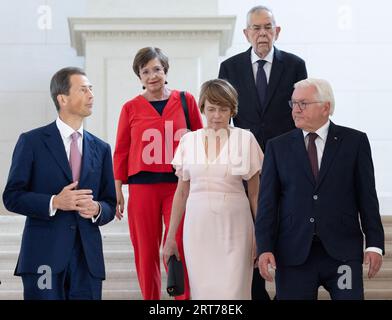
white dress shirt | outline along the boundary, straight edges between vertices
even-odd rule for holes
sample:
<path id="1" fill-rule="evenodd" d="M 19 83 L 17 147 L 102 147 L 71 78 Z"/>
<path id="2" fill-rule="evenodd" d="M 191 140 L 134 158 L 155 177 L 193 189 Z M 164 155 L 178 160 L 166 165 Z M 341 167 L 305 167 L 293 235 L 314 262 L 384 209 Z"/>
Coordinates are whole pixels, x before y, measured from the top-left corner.
<path id="1" fill-rule="evenodd" d="M 70 158 L 70 149 L 72 140 L 71 135 L 76 131 L 64 122 L 58 117 L 56 120 L 56 124 L 62 138 L 68 159 Z M 77 131 L 80 134 L 77 141 L 80 154 L 83 155 L 83 122 L 81 126 Z"/>
<path id="2" fill-rule="evenodd" d="M 75 131 L 74 129 L 60 119 L 60 117 L 57 117 L 56 121 L 56 125 L 60 133 L 65 149 L 68 161 L 70 157 L 70 149 L 72 140 L 71 136 Z M 81 126 L 77 131 L 80 134 L 77 141 L 79 151 L 82 156 L 83 154 L 83 122 Z M 49 214 L 51 217 L 55 215 L 57 211 L 58 210 L 53 208 L 53 199 L 55 195 L 53 195 L 50 201 Z M 94 223 L 98 219 L 101 213 L 101 207 L 98 201 L 99 207 L 99 214 L 94 218 L 93 216 L 92 220 Z"/>
<path id="3" fill-rule="evenodd" d="M 319 170 L 321 163 L 323 154 L 328 134 L 330 124 L 330 120 L 329 119 L 326 123 L 317 130 L 314 132 L 319 136 L 315 139 L 315 143 L 317 151 L 318 164 Z M 369 251 L 378 253 L 378 254 L 382 255 L 382 251 L 380 248 L 374 247 L 369 247 L 364 251 Z M 305 141 L 306 149 L 308 148 L 309 139 L 308 135 L 309 131 L 302 130 L 303 132 L 304 137 Z"/>
<path id="4" fill-rule="evenodd" d="M 269 83 L 269 80 L 273 61 L 274 53 L 274 49 L 273 46 L 271 50 L 264 59 L 260 59 L 260 56 L 259 58 L 252 48 L 251 53 L 251 60 L 252 66 L 255 82 L 256 82 L 257 73 L 258 67 L 258 60 L 265 60 L 266 62 L 263 67 L 266 75 L 267 83 Z"/>

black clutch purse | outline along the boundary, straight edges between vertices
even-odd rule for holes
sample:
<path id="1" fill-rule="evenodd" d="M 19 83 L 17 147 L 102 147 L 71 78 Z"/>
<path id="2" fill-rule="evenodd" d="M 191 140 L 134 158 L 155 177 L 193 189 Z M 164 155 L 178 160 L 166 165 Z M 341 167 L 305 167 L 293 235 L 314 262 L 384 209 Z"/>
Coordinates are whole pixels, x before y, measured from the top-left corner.
<path id="1" fill-rule="evenodd" d="M 181 261 L 178 261 L 175 255 L 173 255 L 169 258 L 168 265 L 168 270 L 167 289 L 167 293 L 171 296 L 175 296 L 182 295 L 184 292 L 184 274 L 183 265 Z"/>

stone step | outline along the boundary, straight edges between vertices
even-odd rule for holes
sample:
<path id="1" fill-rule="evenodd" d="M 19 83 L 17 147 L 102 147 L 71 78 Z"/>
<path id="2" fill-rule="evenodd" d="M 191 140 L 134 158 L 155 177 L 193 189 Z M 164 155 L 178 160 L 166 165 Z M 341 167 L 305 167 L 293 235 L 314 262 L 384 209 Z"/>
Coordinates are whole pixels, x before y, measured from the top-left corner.
<path id="1" fill-rule="evenodd" d="M 132 249 L 127 250 L 105 250 L 104 253 L 105 263 L 107 270 L 114 269 L 128 269 L 135 268 L 134 254 Z M 7 251 L 0 250 L 0 270 L 12 269 L 16 266 L 19 250 Z M 386 255 L 384 256 L 383 261 L 382 269 L 392 268 L 392 251 L 386 251 Z M 164 271 L 164 266 L 162 262 L 162 255 L 161 257 L 161 270 Z M 367 265 L 363 268 L 367 269 Z"/>
<path id="2" fill-rule="evenodd" d="M 140 300 L 142 299 L 141 292 L 138 290 L 131 290 L 127 289 L 129 290 L 115 290 L 103 291 L 103 297 L 101 297 L 105 300 Z"/>
<path id="3" fill-rule="evenodd" d="M 383 265 L 377 274 L 374 278 L 370 279 L 367 278 L 367 271 L 368 269 L 366 267 L 366 274 L 364 271 L 364 280 L 369 281 L 374 281 L 372 280 L 379 281 L 377 280 L 384 281 L 392 281 L 392 268 L 383 264 Z M 392 285 L 391 288 L 392 290 Z"/>
<path id="4" fill-rule="evenodd" d="M 119 252 L 115 251 L 111 252 L 104 252 L 105 260 L 105 264 L 108 270 L 111 269 L 131 269 L 132 265 L 134 268 L 134 260 L 133 255 L 128 252 L 122 253 L 124 252 Z M 0 251 L 0 270 L 7 270 L 15 268 L 17 261 L 19 252 L 15 251 Z"/>
<path id="5" fill-rule="evenodd" d="M 21 291 L 23 290 L 23 286 L 21 278 L 19 277 L 14 276 L 13 279 L 7 279 L 1 278 L 0 291 L 0 293 L 4 291 L 14 291 L 18 290 Z"/>
<path id="6" fill-rule="evenodd" d="M 138 300 L 142 299 L 140 289 L 136 286 L 128 286 L 127 288 L 121 287 L 116 287 L 117 283 L 113 284 L 109 284 L 109 281 L 104 281 L 103 288 L 103 299 L 108 300 Z M 392 300 L 392 290 L 389 282 L 385 285 L 381 284 L 382 287 L 372 287 L 365 283 L 365 298 L 370 300 L 373 299 Z M 22 286 L 20 281 L 19 285 L 9 288 L 2 287 L 0 290 L 0 300 L 18 300 L 22 299 Z M 319 288 L 319 300 L 329 300 L 330 298 L 328 292 L 323 288 Z M 267 290 L 271 298 L 275 296 L 275 290 L 274 285 L 267 283 Z M 171 299 L 164 290 L 162 290 L 162 299 Z M 164 282 L 161 287 L 164 288 Z"/>
<path id="7" fill-rule="evenodd" d="M 106 244 L 104 247 L 104 253 L 105 263 L 108 264 L 117 262 L 122 263 L 129 264 L 134 266 L 134 254 L 132 246 L 128 246 L 124 249 L 120 247 L 120 250 L 117 250 L 118 246 L 113 246 Z M 7 263 L 10 261 L 13 263 L 16 263 L 19 252 L 20 247 L 14 248 L 12 250 L 8 250 L 6 245 L 2 244 L 0 247 L 0 270 L 3 270 L 2 264 Z M 386 267 L 392 264 L 392 248 L 386 248 L 386 252 L 383 258 L 383 266 Z M 162 255 L 160 259 L 162 263 Z M 121 269 L 120 267 L 116 269 Z M 0 236 L 0 240 L 2 239 Z"/>
<path id="8" fill-rule="evenodd" d="M 103 300 L 142 300 L 141 294 L 139 290 L 103 290 L 102 296 Z M 365 291 L 365 300 L 392 300 L 392 289 L 370 289 Z M 7 290 L 5 291 L 0 291 L 0 300 L 22 300 L 23 296 L 22 292 L 18 290 Z M 320 289 L 318 297 L 319 300 L 330 300 L 329 294 L 325 289 Z M 173 300 L 173 298 L 169 297 L 166 292 L 162 291 L 161 300 Z M 273 290 L 268 291 L 271 298 L 275 296 L 275 291 Z"/>
<path id="9" fill-rule="evenodd" d="M 140 290 L 131 290 L 127 289 L 129 290 L 103 290 L 103 299 L 106 300 L 141 300 L 142 296 Z M 174 298 L 172 298 L 165 292 L 167 291 L 162 290 L 161 293 L 161 300 L 174 300 Z"/>
<path id="10" fill-rule="evenodd" d="M 103 281 L 103 290 L 140 290 L 139 284 L 138 283 L 136 279 L 115 279 L 107 280 Z M 22 291 L 23 287 L 21 279 L 18 277 L 13 277 L 17 279 L 15 280 L 1 280 L 0 291 L 0 292 L 4 290 L 18 290 Z"/>
<path id="11" fill-rule="evenodd" d="M 0 270 L 12 270 L 12 274 L 16 266 L 17 260 L 17 256 L 12 258 L 7 257 L 8 255 L 9 254 L 5 253 L 0 252 Z M 131 263 L 123 261 L 110 261 L 105 263 L 106 267 L 106 272 L 107 272 L 112 269 L 131 269 L 132 265 Z M 4 257 L 6 257 L 6 260 L 4 260 Z"/>
<path id="12" fill-rule="evenodd" d="M 102 295 L 102 300 L 140 300 L 142 299 L 140 290 L 103 290 Z M 23 292 L 20 290 L 5 290 L 0 292 L 0 300 L 23 300 Z M 162 292 L 162 299 L 171 299 L 168 295 Z"/>
<path id="13" fill-rule="evenodd" d="M 134 270 L 109 270 L 107 273 L 107 277 L 103 284 L 104 290 L 126 290 L 130 289 L 135 290 L 139 290 L 136 271 Z M 364 282 L 365 290 L 370 289 L 392 289 L 392 269 L 382 269 L 374 279 L 368 279 L 366 273 L 364 276 Z M 22 283 L 20 277 L 13 276 L 13 270 L 1 270 L 0 275 L 1 282 L 0 291 L 7 290 L 22 290 Z M 167 279 L 166 273 L 162 272 L 162 288 L 165 287 Z M 267 282 L 266 286 L 268 290 L 274 290 L 274 283 Z"/>
<path id="14" fill-rule="evenodd" d="M 104 253 L 105 264 L 117 263 L 123 263 L 134 266 L 134 254 L 132 250 L 105 250 Z M 12 263 L 16 263 L 19 254 L 19 250 L 5 251 L 7 250 L 0 250 L 0 270 L 3 270 L 5 268 L 1 266 L 10 262 Z M 162 255 L 160 258 L 161 264 L 161 268 L 164 268 Z M 115 269 L 121 269 L 120 267 Z M 127 268 L 122 268 L 125 269 Z"/>
<path id="15" fill-rule="evenodd" d="M 365 292 L 365 299 L 368 300 L 392 300 L 392 289 L 390 288 L 385 288 L 387 289 L 381 288 L 383 289 L 366 289 Z M 320 288 L 319 293 L 319 300 L 330 300 L 330 298 L 329 293 L 325 290 Z"/>
<path id="16" fill-rule="evenodd" d="M 121 221 L 117 220 L 101 228 L 103 240 L 107 279 L 103 284 L 103 299 L 141 299 L 141 295 L 138 283 L 135 269 L 133 249 L 129 237 L 128 224 L 126 219 Z M 21 233 L 23 229 L 25 217 L 16 215 L 9 215 L 7 216 L 0 216 L 0 279 L 2 283 L 0 286 L 0 300 L 9 299 L 22 299 L 22 284 L 20 278 L 13 276 L 13 271 L 16 264 L 18 254 L 20 247 Z M 392 299 L 392 216 L 384 217 L 383 221 L 386 237 L 386 253 L 381 271 L 374 279 L 367 279 L 367 267 L 365 267 L 364 274 L 365 295 L 367 299 Z M 166 293 L 164 289 L 167 278 L 162 264 L 161 266 L 162 274 L 162 299 L 171 299 Z M 328 293 L 324 290 L 320 289 L 320 299 L 329 299 Z M 268 284 L 267 286 L 272 298 L 274 295 L 274 284 Z"/>
<path id="17" fill-rule="evenodd" d="M 389 290 L 387 289 L 392 289 L 392 279 L 387 279 L 389 280 L 383 279 L 379 279 L 373 278 L 375 279 L 371 279 L 365 278 L 368 280 L 364 281 L 364 285 L 365 291 L 377 289 L 384 289 Z"/>
<path id="18" fill-rule="evenodd" d="M 111 269 L 106 271 L 106 281 L 130 281 L 137 280 L 137 274 L 135 269 L 130 268 L 128 269 Z M 0 280 L 3 285 L 6 282 L 19 282 L 20 277 L 14 275 L 14 269 L 6 269 L 4 270 L 0 270 Z M 162 283 L 166 282 L 167 278 L 166 272 L 162 270 L 161 275 Z"/>
<path id="19" fill-rule="evenodd" d="M 365 300 L 392 300 L 392 291 L 391 287 L 386 289 L 366 289 L 365 292 Z M 318 294 L 318 299 L 321 300 L 330 300 L 330 296 L 328 292 L 323 288 L 320 288 Z M 275 295 L 275 290 L 271 289 L 272 290 L 267 290 L 272 299 Z"/>
<path id="20" fill-rule="evenodd" d="M 7 233 L 19 233 L 23 231 L 24 224 L 26 217 L 19 215 L 8 215 L 0 214 L 0 234 Z M 126 214 L 123 219 L 120 221 L 116 218 L 109 223 L 105 225 L 100 227 L 100 228 L 103 233 L 108 232 L 120 232 L 127 233 L 129 232 L 128 221 Z M 382 215 L 382 220 L 385 232 L 386 233 L 392 233 L 392 215 Z"/>
<path id="21" fill-rule="evenodd" d="M 364 289 L 365 293 L 372 292 L 376 290 L 392 290 L 392 281 L 380 281 L 372 280 L 368 282 L 364 281 Z M 267 291 L 275 293 L 275 285 L 271 284 L 267 284 L 266 287 Z M 319 291 L 321 292 L 325 292 L 322 294 L 326 295 L 326 291 L 324 288 L 320 288 Z M 392 295 L 391 295 L 388 299 L 392 299 Z M 387 298 L 386 296 L 385 299 L 387 299 Z"/>
<path id="22" fill-rule="evenodd" d="M 132 268 L 126 269 L 110 269 L 106 271 L 106 280 L 109 281 L 115 280 L 122 281 L 130 281 L 137 280 L 137 275 L 136 270 Z M 379 282 L 379 281 L 386 282 L 392 282 L 392 268 L 388 268 L 382 267 L 375 277 L 371 279 L 368 279 L 367 274 L 367 269 L 364 269 L 363 280 L 364 278 L 364 283 Z M 13 269 L 8 269 L 4 270 L 0 270 L 0 279 L 3 284 L 5 280 L 10 281 L 18 281 L 19 277 L 13 275 Z M 162 283 L 165 283 L 167 279 L 167 274 L 162 268 L 161 274 Z"/>
<path id="23" fill-rule="evenodd" d="M 18 215 L 0 215 L 0 234 L 9 233 L 22 233 L 24 226 L 26 217 Z M 117 218 L 105 225 L 100 227 L 101 232 L 106 233 L 104 232 L 114 233 L 112 232 L 125 233 L 129 233 L 128 220 L 125 216 L 120 222 Z"/>
<path id="24" fill-rule="evenodd" d="M 130 238 L 128 233 L 111 233 L 102 233 L 102 238 L 104 250 L 115 250 L 115 248 L 118 250 L 127 250 L 134 251 L 131 243 Z M 0 234 L 0 251 L 4 251 L 19 250 L 21 241 L 21 234 L 10 233 Z M 392 229 L 391 232 L 385 234 L 385 240 L 386 254 L 391 257 L 392 253 Z"/>
<path id="25" fill-rule="evenodd" d="M 141 294 L 139 290 L 103 290 L 102 296 L 103 300 L 142 300 Z M 392 289 L 370 289 L 365 291 L 365 300 L 392 300 Z M 23 300 L 23 295 L 22 291 L 18 290 L 5 290 L 0 292 L 0 300 Z M 320 289 L 318 299 L 321 300 L 330 300 L 329 293 L 323 289 Z M 169 297 L 166 292 L 162 291 L 161 300 L 173 300 L 173 298 Z M 275 296 L 275 291 L 273 290 L 268 291 L 271 298 Z"/>
<path id="26" fill-rule="evenodd" d="M 103 281 L 103 289 L 108 291 L 113 290 L 118 291 L 125 290 L 141 291 L 138 283 L 136 271 L 134 270 L 111 270 L 107 273 L 107 277 L 105 281 Z M 21 277 L 15 276 L 13 274 L 13 270 L 1 270 L 0 273 L 0 294 L 4 291 L 13 291 L 18 290 L 22 291 L 23 287 Z M 163 289 L 165 286 L 167 281 L 167 277 L 165 273 L 163 273 L 161 278 L 162 280 L 161 284 Z"/>
<path id="27" fill-rule="evenodd" d="M 131 243 L 129 233 L 127 232 L 119 233 L 121 232 L 102 232 L 102 239 L 104 245 L 126 245 L 131 246 Z M 18 248 L 20 247 L 21 237 L 22 239 L 22 233 L 0 233 L 0 237 L 1 241 L 0 244 L 0 250 L 2 250 L 3 246 L 14 246 Z M 385 239 L 387 249 L 392 249 L 392 226 L 391 231 L 385 232 Z"/>
<path id="28" fill-rule="evenodd" d="M 0 290 L 0 300 L 23 300 L 23 294 L 22 290 Z"/>

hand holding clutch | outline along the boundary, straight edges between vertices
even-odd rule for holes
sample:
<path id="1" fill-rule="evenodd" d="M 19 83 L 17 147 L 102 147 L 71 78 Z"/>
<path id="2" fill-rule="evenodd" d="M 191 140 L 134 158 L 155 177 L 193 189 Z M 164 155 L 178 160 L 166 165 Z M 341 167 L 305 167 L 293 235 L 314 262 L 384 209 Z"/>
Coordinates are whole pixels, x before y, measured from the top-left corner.
<path id="1" fill-rule="evenodd" d="M 167 291 L 170 296 L 176 296 L 180 295 L 184 293 L 184 274 L 183 265 L 181 261 L 177 260 L 176 256 L 174 255 L 173 255 L 169 258 L 168 263 L 168 272 L 167 287 Z"/>

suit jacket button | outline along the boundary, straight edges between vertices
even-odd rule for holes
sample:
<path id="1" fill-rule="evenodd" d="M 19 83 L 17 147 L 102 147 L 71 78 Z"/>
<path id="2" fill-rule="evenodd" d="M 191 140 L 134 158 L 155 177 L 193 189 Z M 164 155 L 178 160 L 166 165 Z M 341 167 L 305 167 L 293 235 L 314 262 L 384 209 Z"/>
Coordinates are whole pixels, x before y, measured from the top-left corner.
<path id="1" fill-rule="evenodd" d="M 76 226 L 75 225 L 71 225 L 70 227 L 72 230 L 76 230 Z"/>
<path id="2" fill-rule="evenodd" d="M 318 200 L 318 195 L 313 195 L 313 199 L 315 200 Z"/>
<path id="3" fill-rule="evenodd" d="M 315 219 L 314 221 L 314 218 L 310 218 L 310 222 L 313 223 L 314 223 Z"/>

